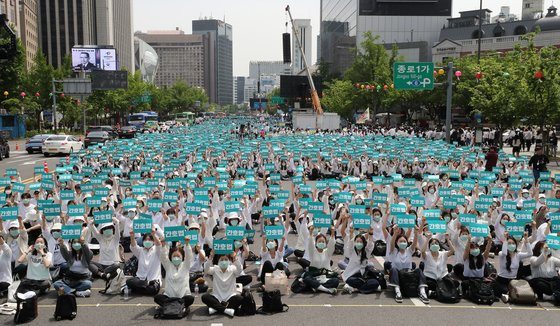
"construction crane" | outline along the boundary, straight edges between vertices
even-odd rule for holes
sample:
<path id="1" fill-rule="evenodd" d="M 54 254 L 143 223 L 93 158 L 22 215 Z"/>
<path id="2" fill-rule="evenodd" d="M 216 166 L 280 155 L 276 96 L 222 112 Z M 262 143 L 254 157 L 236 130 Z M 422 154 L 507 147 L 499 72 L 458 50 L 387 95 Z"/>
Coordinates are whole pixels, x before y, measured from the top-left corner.
<path id="1" fill-rule="evenodd" d="M 289 5 L 285 9 L 289 16 L 292 27 L 293 34 L 302 55 L 302 59 L 304 64 L 310 87 L 312 102 L 314 110 L 317 115 L 322 115 L 323 112 L 318 94 L 313 81 L 304 51 L 303 50 L 301 43 L 295 28 L 292 16 Z"/>

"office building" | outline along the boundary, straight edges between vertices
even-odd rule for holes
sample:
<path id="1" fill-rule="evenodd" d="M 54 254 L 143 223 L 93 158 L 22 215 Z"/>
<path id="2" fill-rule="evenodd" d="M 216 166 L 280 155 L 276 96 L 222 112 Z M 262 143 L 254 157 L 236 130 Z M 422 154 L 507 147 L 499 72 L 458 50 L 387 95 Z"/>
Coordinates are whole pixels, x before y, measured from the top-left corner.
<path id="1" fill-rule="evenodd" d="M 0 0 L 0 14 L 5 14 L 10 24 L 14 24 L 12 25 L 15 26 L 15 31 L 19 38 L 20 34 L 19 32 L 20 26 L 20 18 L 19 14 L 20 2 L 12 0 L 10 1 L 4 0 Z"/>
<path id="2" fill-rule="evenodd" d="M 26 62 L 27 70 L 30 70 L 33 65 L 34 59 L 39 49 L 38 6 L 37 0 L 19 0 L 19 6 L 20 20 L 19 33 L 21 41 L 25 48 L 26 54 Z"/>
<path id="3" fill-rule="evenodd" d="M 292 35 L 292 74 L 298 74 L 305 69 L 304 59 L 303 57 L 304 55 L 308 65 L 310 66 L 313 64 L 312 59 L 312 34 L 311 19 L 294 19 L 293 24 L 296 35 Z M 299 39 L 303 52 L 302 54 L 297 42 L 296 34 Z"/>
<path id="4" fill-rule="evenodd" d="M 254 79 L 258 79 L 259 75 L 291 75 L 291 67 L 289 63 L 283 63 L 283 61 L 251 61 L 249 64 L 249 77 Z"/>
<path id="5" fill-rule="evenodd" d="M 208 51 L 209 67 L 209 83 L 207 87 L 207 91 L 210 101 L 222 105 L 232 104 L 234 96 L 233 93 L 233 47 L 232 26 L 222 21 L 213 19 L 206 19 L 204 20 L 196 20 L 192 21 L 192 30 L 194 35 L 204 35 L 209 41 Z"/>
<path id="6" fill-rule="evenodd" d="M 328 64 L 331 72 L 335 74 L 341 74 L 351 65 L 354 60 L 354 54 L 352 50 L 356 48 L 356 31 L 358 8 L 358 0 L 321 0 L 320 21 L 320 33 L 318 37 L 318 60 Z"/>
<path id="7" fill-rule="evenodd" d="M 538 19 L 543 17 L 544 9 L 544 0 L 523 0 L 522 3 L 522 20 L 527 20 Z"/>
<path id="8" fill-rule="evenodd" d="M 135 70 L 139 71 L 143 81 L 151 83 L 154 83 L 159 63 L 157 52 L 148 44 L 142 40 L 137 37 L 134 38 L 135 66 Z"/>
<path id="9" fill-rule="evenodd" d="M 258 96 L 258 81 L 257 79 L 249 78 L 245 78 L 244 93 L 244 99 L 243 103 L 249 103 L 251 98 L 257 98 Z"/>
<path id="10" fill-rule="evenodd" d="M 234 77 L 234 104 L 241 104 L 245 103 L 245 95 L 244 97 L 245 91 L 245 81 L 246 77 L 239 76 L 235 76 L 237 77 Z"/>
<path id="11" fill-rule="evenodd" d="M 176 30 L 168 31 L 149 31 L 146 33 L 137 33 L 134 35 L 151 46 L 156 53 L 158 58 L 159 66 L 155 75 L 155 84 L 161 87 L 170 86 L 179 81 L 185 81 L 191 86 L 203 88 L 207 90 L 207 61 L 208 35 L 194 35 L 186 34 L 177 28 Z"/>

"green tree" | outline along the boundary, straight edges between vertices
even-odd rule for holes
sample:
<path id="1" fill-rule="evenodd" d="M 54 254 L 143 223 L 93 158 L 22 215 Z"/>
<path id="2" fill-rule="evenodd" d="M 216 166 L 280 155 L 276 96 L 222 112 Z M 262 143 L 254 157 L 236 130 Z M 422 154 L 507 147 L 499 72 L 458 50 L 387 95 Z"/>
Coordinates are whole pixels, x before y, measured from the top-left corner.
<path id="1" fill-rule="evenodd" d="M 329 87 L 324 91 L 324 95 L 322 101 L 325 111 L 336 112 L 342 117 L 350 119 L 352 116 L 358 96 L 358 91 L 351 81 L 345 80 L 336 80 L 327 86 Z"/>

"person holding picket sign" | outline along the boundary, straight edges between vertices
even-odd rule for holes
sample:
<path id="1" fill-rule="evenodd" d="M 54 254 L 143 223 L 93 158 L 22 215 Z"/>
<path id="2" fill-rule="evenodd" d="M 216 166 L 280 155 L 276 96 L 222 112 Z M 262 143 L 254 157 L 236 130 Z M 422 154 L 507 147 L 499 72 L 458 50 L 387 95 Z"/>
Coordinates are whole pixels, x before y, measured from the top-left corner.
<path id="1" fill-rule="evenodd" d="M 537 295 L 539 299 L 550 301 L 554 300 L 559 303 L 560 297 L 557 295 L 560 290 L 560 278 L 558 275 L 558 270 L 560 267 L 560 259 L 552 255 L 552 250 L 545 241 L 540 241 L 535 244 L 533 250 L 533 255 L 530 259 L 531 269 L 531 278 L 529 282 L 534 291 Z"/>
<path id="2" fill-rule="evenodd" d="M 504 235 L 507 240 L 503 243 L 501 251 L 499 253 L 499 270 L 497 278 L 494 284 L 494 292 L 496 297 L 500 297 L 505 304 L 509 301 L 509 295 L 508 297 L 509 288 L 508 288 L 510 281 L 516 279 L 518 272 L 523 260 L 532 256 L 532 252 L 530 250 L 528 242 L 528 233 L 524 232 L 522 243 L 518 245 L 518 241 L 514 237 L 510 236 L 506 230 Z"/>
<path id="3" fill-rule="evenodd" d="M 165 290 L 163 294 L 158 294 L 153 298 L 156 304 L 163 306 L 171 300 L 181 299 L 186 310 L 194 303 L 194 298 L 191 294 L 190 287 L 189 269 L 190 269 L 193 256 L 192 249 L 190 245 L 190 239 L 185 236 L 185 245 L 174 247 L 169 249 L 164 239 L 159 240 L 155 236 L 154 241 L 157 248 L 161 246 L 160 253 L 160 260 L 166 272 L 165 283 Z"/>
<path id="4" fill-rule="evenodd" d="M 349 216 L 345 214 L 345 220 L 340 232 L 344 239 L 344 256 L 348 259 L 348 263 L 342 275 L 345 284 L 343 289 L 345 293 L 352 293 L 359 292 L 363 294 L 368 294 L 372 293 L 378 289 L 380 285 L 378 280 L 369 276 L 368 269 L 368 255 L 373 251 L 374 245 L 370 233 L 354 235 L 354 228 L 350 227 L 348 232 L 346 227 Z"/>
<path id="5" fill-rule="evenodd" d="M 201 299 L 204 304 L 208 306 L 209 316 L 218 313 L 224 314 L 230 317 L 234 317 L 235 311 L 239 308 L 244 298 L 236 292 L 236 279 L 242 271 L 242 267 L 236 257 L 235 252 L 229 255 L 223 255 L 219 256 L 215 264 L 215 258 L 214 251 L 211 251 L 210 259 L 205 262 L 205 273 L 212 277 L 212 293 L 207 293 L 203 295 Z"/>
<path id="6" fill-rule="evenodd" d="M 424 264 L 424 268 L 423 272 L 425 276 L 428 289 L 428 297 L 433 297 L 437 289 L 437 282 L 449 276 L 448 275 L 447 261 L 449 257 L 454 255 L 455 250 L 451 241 L 449 241 L 449 234 L 445 233 L 445 237 L 449 246 L 449 251 L 441 251 L 441 246 L 440 241 L 436 238 L 428 238 L 423 244 L 421 251 Z"/>
<path id="7" fill-rule="evenodd" d="M 89 219 L 89 225 L 88 227 L 93 237 L 97 239 L 100 247 L 98 261 L 92 263 L 90 267 L 93 274 L 103 279 L 108 280 L 110 276 L 107 270 L 115 269 L 121 262 L 119 251 L 120 232 L 119 227 L 119 223 L 117 219 L 113 217 L 113 223 L 106 223 L 99 225 L 99 228 L 94 225 L 93 219 Z"/>
<path id="8" fill-rule="evenodd" d="M 17 261 L 20 256 L 25 254 L 28 246 L 28 236 L 21 216 L 18 216 L 18 220 L 6 221 L 8 230 L 4 231 L 4 222 L 0 217 L 0 234 L 4 237 L 6 242 L 10 248 L 12 253 L 11 258 L 12 275 L 17 275 L 21 278 L 25 277 L 27 266 L 24 264 L 19 264 Z"/>
<path id="9" fill-rule="evenodd" d="M 91 294 L 91 290 L 92 282 L 90 281 L 91 275 L 89 268 L 93 255 L 83 237 L 79 239 L 73 239 L 70 244 L 71 250 L 69 251 L 62 237 L 59 237 L 57 241 L 61 254 L 67 262 L 68 268 L 63 278 L 56 281 L 53 285 L 57 291 L 63 289 L 65 294 L 73 293 L 79 297 L 89 297 Z"/>
<path id="10" fill-rule="evenodd" d="M 161 277 L 161 265 L 160 258 L 161 244 L 154 247 L 154 244 L 160 242 L 155 233 L 155 229 L 150 233 L 143 234 L 143 247 L 141 248 L 138 246 L 134 237 L 134 231 L 132 228 L 130 232 L 131 242 L 131 251 L 138 260 L 138 269 L 135 277 L 127 279 L 126 286 L 135 294 L 154 296 L 160 291 Z"/>
<path id="11" fill-rule="evenodd" d="M 288 269 L 283 262 L 283 258 L 284 246 L 286 237 L 284 235 L 281 240 L 280 246 L 277 239 L 268 239 L 264 233 L 262 237 L 261 267 L 258 276 L 262 284 L 265 285 L 265 275 L 268 273 L 272 273 L 276 270 L 283 270 L 289 278 L 290 273 Z"/>
<path id="12" fill-rule="evenodd" d="M 318 234 L 314 239 L 313 234 L 314 227 L 312 225 L 309 229 L 309 237 L 307 250 L 310 258 L 310 265 L 308 271 L 303 274 L 303 281 L 306 286 L 316 292 L 317 290 L 334 295 L 337 293 L 337 288 L 339 284 L 338 275 L 334 274 L 330 271 L 331 267 L 331 261 L 335 248 L 335 240 L 334 238 L 335 228 L 331 226 L 331 235 L 328 241 L 326 235 L 322 234 Z"/>

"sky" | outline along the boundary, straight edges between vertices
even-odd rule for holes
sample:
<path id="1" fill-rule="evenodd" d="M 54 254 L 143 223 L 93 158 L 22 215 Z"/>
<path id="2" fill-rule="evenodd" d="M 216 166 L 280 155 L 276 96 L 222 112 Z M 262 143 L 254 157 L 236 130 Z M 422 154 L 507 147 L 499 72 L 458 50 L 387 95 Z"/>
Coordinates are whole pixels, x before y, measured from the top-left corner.
<path id="1" fill-rule="evenodd" d="M 282 43 L 281 34 L 287 31 L 285 24 L 288 20 L 285 10 L 286 5 L 289 5 L 294 19 L 311 19 L 313 38 L 312 59 L 315 63 L 317 54 L 316 37 L 319 33 L 320 9 L 320 0 L 204 0 L 134 0 L 134 29 L 138 31 L 159 30 L 173 30 L 178 27 L 187 33 L 192 33 L 192 20 L 200 19 L 205 17 L 223 20 L 232 25 L 233 31 L 233 76 L 248 76 L 249 70 L 249 61 L 268 60 L 278 61 L 282 60 Z M 520 16 L 522 0 L 483 0 L 483 7 L 493 10 L 492 17 L 500 12 L 500 6 L 510 6 L 512 13 Z M 453 16 L 457 17 L 459 11 L 478 9 L 479 4 L 478 0 L 453 0 Z M 554 0 L 545 0 L 545 11 L 552 4 Z"/>

